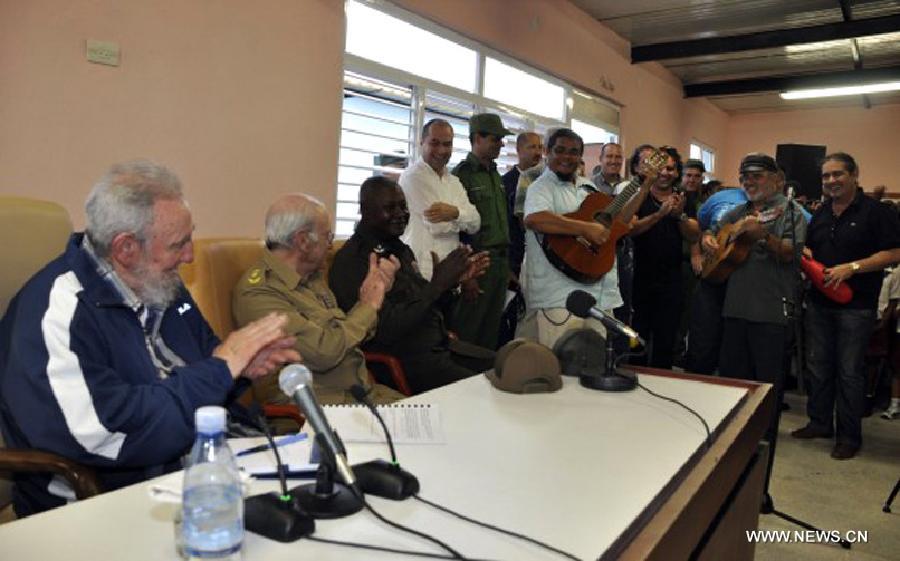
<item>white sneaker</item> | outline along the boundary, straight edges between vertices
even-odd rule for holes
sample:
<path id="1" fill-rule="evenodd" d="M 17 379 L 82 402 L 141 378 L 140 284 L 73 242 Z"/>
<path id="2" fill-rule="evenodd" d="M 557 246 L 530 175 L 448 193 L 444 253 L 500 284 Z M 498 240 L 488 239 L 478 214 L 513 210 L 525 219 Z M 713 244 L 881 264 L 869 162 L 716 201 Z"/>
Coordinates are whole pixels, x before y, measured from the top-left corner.
<path id="1" fill-rule="evenodd" d="M 888 409 L 882 412 L 881 416 L 883 419 L 890 420 L 900 418 L 900 406 L 896 403 L 891 403 Z"/>

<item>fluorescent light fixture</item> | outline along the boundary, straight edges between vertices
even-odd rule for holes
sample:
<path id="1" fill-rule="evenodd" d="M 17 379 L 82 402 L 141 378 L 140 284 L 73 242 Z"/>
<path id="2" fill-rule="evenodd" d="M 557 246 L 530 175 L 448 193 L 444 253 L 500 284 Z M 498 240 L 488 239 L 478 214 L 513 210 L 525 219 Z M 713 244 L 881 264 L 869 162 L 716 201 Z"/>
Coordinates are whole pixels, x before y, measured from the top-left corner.
<path id="1" fill-rule="evenodd" d="M 871 84 L 863 85 L 812 89 L 802 90 L 795 90 L 781 93 L 780 96 L 784 99 L 803 99 L 865 94 L 892 91 L 900 90 L 900 82 L 887 82 L 883 83 Z"/>

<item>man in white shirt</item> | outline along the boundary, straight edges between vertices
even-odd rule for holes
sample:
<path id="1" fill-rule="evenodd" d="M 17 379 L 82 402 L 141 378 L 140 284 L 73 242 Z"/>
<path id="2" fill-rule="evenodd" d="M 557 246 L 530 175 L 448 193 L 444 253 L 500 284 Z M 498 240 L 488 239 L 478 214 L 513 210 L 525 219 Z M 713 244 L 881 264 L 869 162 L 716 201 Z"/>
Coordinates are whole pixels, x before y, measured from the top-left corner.
<path id="1" fill-rule="evenodd" d="M 422 276 L 430 281 L 433 265 L 432 251 L 442 260 L 460 244 L 459 232 L 474 234 L 480 229 L 480 217 L 458 178 L 447 169 L 453 146 L 453 130 L 450 124 L 442 119 L 432 119 L 425 124 L 422 132 L 421 157 L 400 175 L 399 183 L 406 198 L 410 214 L 409 224 L 401 240 L 412 248 Z"/>
<path id="2" fill-rule="evenodd" d="M 565 307 L 568 295 L 575 290 L 583 290 L 590 293 L 597 301 L 597 307 L 609 311 L 622 305 L 615 266 L 597 282 L 588 285 L 571 279 L 551 264 L 545 254 L 540 241 L 544 234 L 563 234 L 583 237 L 597 246 L 604 244 L 609 236 L 609 229 L 601 223 L 575 220 L 564 215 L 578 209 L 588 195 L 597 189 L 587 178 L 577 176 L 576 170 L 583 153 L 584 145 L 581 137 L 569 129 L 562 128 L 555 131 L 548 138 L 546 147 L 547 157 L 547 168 L 538 179 L 527 188 L 524 212 L 524 223 L 526 227 L 525 294 L 527 311 L 524 320 L 519 324 L 517 335 L 533 340 L 551 348 L 566 331 L 587 326 L 605 335 L 605 330 L 599 320 L 575 318 Z M 632 199 L 622 211 L 622 220 L 629 222 L 637 204 L 644 200 L 643 196 Z"/>

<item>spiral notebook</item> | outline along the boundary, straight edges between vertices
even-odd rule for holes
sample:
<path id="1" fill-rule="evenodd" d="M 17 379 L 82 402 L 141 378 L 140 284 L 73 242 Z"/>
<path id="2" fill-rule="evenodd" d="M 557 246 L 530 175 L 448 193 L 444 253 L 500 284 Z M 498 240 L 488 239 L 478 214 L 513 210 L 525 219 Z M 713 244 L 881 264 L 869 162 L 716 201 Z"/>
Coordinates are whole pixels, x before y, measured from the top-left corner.
<path id="1" fill-rule="evenodd" d="M 395 444 L 442 444 L 446 442 L 439 409 L 436 404 L 399 404 L 381 405 L 376 407 L 382 416 Z M 330 405 L 323 408 L 330 423 L 344 442 L 379 443 L 386 441 L 381 425 L 375 417 L 364 405 L 353 405 Z"/>

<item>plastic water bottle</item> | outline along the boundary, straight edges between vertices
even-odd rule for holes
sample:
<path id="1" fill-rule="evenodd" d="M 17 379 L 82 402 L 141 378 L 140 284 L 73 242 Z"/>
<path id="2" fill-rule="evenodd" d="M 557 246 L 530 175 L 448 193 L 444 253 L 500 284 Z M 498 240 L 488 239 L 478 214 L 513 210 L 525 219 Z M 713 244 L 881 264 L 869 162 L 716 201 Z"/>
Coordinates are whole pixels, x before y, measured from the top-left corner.
<path id="1" fill-rule="evenodd" d="M 225 438 L 225 410 L 220 406 L 200 407 L 195 414 L 197 435 L 186 467 L 183 486 L 182 526 L 184 553 L 188 559 L 239 559 L 244 535 L 243 516 L 243 503 L 239 473 L 232 453 Z"/>

